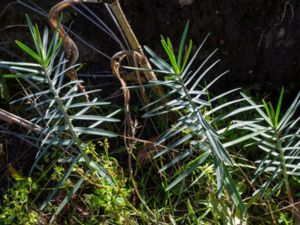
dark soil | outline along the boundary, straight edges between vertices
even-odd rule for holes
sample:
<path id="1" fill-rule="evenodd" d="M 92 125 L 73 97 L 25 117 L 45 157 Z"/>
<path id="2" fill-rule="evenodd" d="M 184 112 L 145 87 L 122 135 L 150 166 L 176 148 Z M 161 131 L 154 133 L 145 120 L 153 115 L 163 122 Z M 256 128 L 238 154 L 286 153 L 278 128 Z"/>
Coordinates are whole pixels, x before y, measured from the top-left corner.
<path id="1" fill-rule="evenodd" d="M 144 1 L 126 0 L 124 6 L 129 19 L 139 39 L 143 43 L 157 50 L 161 49 L 159 41 L 159 35 L 169 36 L 173 40 L 178 40 L 187 20 L 190 20 L 191 24 L 190 35 L 196 45 L 199 45 L 207 33 L 212 33 L 206 47 L 207 53 L 216 48 L 220 48 L 219 55 L 223 62 L 218 68 L 220 71 L 231 70 L 231 72 L 226 79 L 219 83 L 222 89 L 236 86 L 251 87 L 259 90 L 276 88 L 274 89 L 279 89 L 283 86 L 290 90 L 298 91 L 300 86 L 300 59 L 299 55 L 300 45 L 300 1 L 291 1 L 279 0 L 267 1 L 269 0 L 249 0 L 237 1 L 215 0 L 194 0 L 193 4 L 181 7 L 178 0 L 158 0 Z M 206 55 L 205 51 L 202 56 Z"/>
<path id="2" fill-rule="evenodd" d="M 214 76 L 228 69 L 232 72 L 214 87 L 220 89 L 241 86 L 259 91 L 270 92 L 279 90 L 283 86 L 292 93 L 299 91 L 300 81 L 299 75 L 300 71 L 300 2 L 296 0 L 289 1 L 285 0 L 250 0 L 236 1 L 214 0 L 194 0 L 192 4 L 181 7 L 180 3 L 184 0 L 122 0 L 122 6 L 140 42 L 162 54 L 162 49 L 160 45 L 160 35 L 168 36 L 177 44 L 186 22 L 190 20 L 190 36 L 196 46 L 199 46 L 206 35 L 211 34 L 200 57 L 201 60 L 216 48 L 220 49 L 217 57 L 222 59 L 222 62 L 212 74 Z M 118 45 L 108 39 L 95 26 L 90 24 L 87 20 L 70 10 L 65 17 L 67 22 L 73 20 L 72 29 L 86 41 L 111 56 L 118 50 Z M 28 12 L 35 21 L 42 17 L 18 4 L 13 4 L 0 15 L 0 28 L 7 28 L 1 33 L 2 49 L 11 50 L 3 41 L 28 38 L 24 34 L 25 28 L 18 27 L 8 28 L 7 25 L 24 24 L 24 13 Z M 77 40 L 81 55 L 80 61 L 86 63 L 87 72 L 109 71 L 109 60 L 87 47 Z M 91 4 L 86 4 L 93 8 L 95 13 L 105 20 L 110 21 L 103 6 L 95 6 Z M 39 0 L 34 2 L 46 11 L 58 1 Z M 2 0 L 2 7 L 6 6 L 10 1 Z"/>

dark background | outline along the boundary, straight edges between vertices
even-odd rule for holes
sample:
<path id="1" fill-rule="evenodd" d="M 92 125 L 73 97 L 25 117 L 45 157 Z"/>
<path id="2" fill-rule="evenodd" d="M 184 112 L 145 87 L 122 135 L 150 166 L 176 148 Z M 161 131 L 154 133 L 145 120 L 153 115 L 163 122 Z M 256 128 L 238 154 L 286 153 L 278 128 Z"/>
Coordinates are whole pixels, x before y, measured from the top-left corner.
<path id="1" fill-rule="evenodd" d="M 300 84 L 300 1 L 296 0 L 287 1 L 283 0 L 194 0 L 192 4 L 183 6 L 176 0 L 121 0 L 124 11 L 141 44 L 149 46 L 164 57 L 160 43 L 160 34 L 170 37 L 176 47 L 186 22 L 190 20 L 190 30 L 189 34 L 196 48 L 208 33 L 212 33 L 199 57 L 199 62 L 215 49 L 219 47 L 219 51 L 215 59 L 219 58 L 223 60 L 212 73 L 211 78 L 228 69 L 232 71 L 214 87 L 217 91 L 240 86 L 256 92 L 260 92 L 264 96 L 276 94 L 284 85 L 289 96 L 293 98 L 299 90 Z M 43 25 L 47 24 L 45 17 L 31 11 L 23 5 L 17 4 L 8 4 L 16 1 L 1 1 L 0 27 L 1 31 L 0 40 L 0 58 L 9 59 L 14 53 L 17 58 L 14 40 L 19 39 L 25 42 L 30 39 L 26 28 L 21 25 L 25 25 L 24 13 L 29 13 L 33 21 Z M 97 28 L 75 10 L 71 9 L 65 12 L 64 24 L 71 25 L 71 29 L 87 42 L 111 56 L 119 49 L 118 45 L 106 36 Z M 110 61 L 75 38 L 80 50 L 80 62 L 85 63 L 84 72 L 100 74 L 110 70 Z M 100 5 L 87 4 L 98 16 L 106 21 L 110 26 L 114 27 L 104 7 Z M 31 0 L 47 12 L 58 1 L 42 0 Z"/>

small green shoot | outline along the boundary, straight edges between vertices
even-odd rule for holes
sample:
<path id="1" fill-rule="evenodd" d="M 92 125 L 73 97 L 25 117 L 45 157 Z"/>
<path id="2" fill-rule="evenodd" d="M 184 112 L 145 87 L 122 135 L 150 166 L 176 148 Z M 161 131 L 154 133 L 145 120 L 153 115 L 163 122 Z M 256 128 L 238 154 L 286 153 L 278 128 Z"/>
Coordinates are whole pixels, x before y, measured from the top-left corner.
<path id="1" fill-rule="evenodd" d="M 189 27 L 189 21 L 188 21 L 182 34 L 180 41 L 179 49 L 177 57 L 176 56 L 174 52 L 173 46 L 169 38 L 165 39 L 162 35 L 161 38 L 161 42 L 164 49 L 167 54 L 171 64 L 174 71 L 177 75 L 180 75 L 183 71 L 189 58 L 191 51 L 193 45 L 192 40 L 189 40 L 188 47 L 186 48 L 185 44 L 188 31 Z M 185 49 L 185 53 L 184 55 L 184 51 Z"/>
<path id="2" fill-rule="evenodd" d="M 276 109 L 276 113 L 274 110 L 273 106 L 270 102 L 268 103 L 263 99 L 262 101 L 268 117 L 269 117 L 270 121 L 274 128 L 277 128 L 281 110 L 283 97 L 284 93 L 284 88 L 282 88 L 281 91 L 278 101 Z"/>
<path id="3" fill-rule="evenodd" d="M 21 42 L 17 40 L 15 42 L 19 47 L 37 62 L 43 67 L 46 68 L 48 67 L 50 62 L 54 55 L 56 55 L 60 48 L 62 43 L 62 39 L 60 37 L 58 41 L 57 28 L 55 31 L 52 39 L 48 47 L 48 29 L 45 29 L 42 40 L 37 24 L 33 25 L 28 15 L 26 15 L 26 19 L 32 36 L 33 38 L 36 49 L 36 51 L 35 51 L 26 45 Z M 59 27 L 60 22 L 61 18 L 60 19 L 57 27 Z"/>

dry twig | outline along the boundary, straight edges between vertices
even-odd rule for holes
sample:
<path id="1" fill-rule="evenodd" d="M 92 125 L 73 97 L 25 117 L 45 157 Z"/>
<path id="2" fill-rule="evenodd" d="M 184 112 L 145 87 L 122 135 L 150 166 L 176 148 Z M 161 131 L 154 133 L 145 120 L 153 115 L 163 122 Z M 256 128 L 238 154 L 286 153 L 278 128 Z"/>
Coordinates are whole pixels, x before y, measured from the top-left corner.
<path id="1" fill-rule="evenodd" d="M 35 124 L 25 119 L 11 113 L 3 109 L 0 109 L 0 120 L 7 122 L 9 124 L 16 124 L 20 126 L 21 127 L 25 128 L 30 131 L 32 131 L 36 133 L 41 133 L 43 129 L 43 128 L 38 125 Z"/>

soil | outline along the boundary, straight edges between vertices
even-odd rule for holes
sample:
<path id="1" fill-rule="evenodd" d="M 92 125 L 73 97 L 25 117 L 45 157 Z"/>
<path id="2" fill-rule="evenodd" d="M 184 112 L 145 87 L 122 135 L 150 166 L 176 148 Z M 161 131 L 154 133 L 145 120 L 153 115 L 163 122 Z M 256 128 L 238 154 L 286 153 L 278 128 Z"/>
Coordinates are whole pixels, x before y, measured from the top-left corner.
<path id="1" fill-rule="evenodd" d="M 272 90 L 278 91 L 283 86 L 292 93 L 298 92 L 300 85 L 299 75 L 300 71 L 300 2 L 296 0 L 275 0 L 271 1 L 265 0 L 246 0 L 240 1 L 208 0 L 123 0 L 121 2 L 125 13 L 140 42 L 164 56 L 160 43 L 160 35 L 170 37 L 173 43 L 177 44 L 186 22 L 190 20 L 190 29 L 189 36 L 193 41 L 195 48 L 200 45 L 205 36 L 210 32 L 210 36 L 200 56 L 199 61 L 205 57 L 216 48 L 220 49 L 215 59 L 219 58 L 223 60 L 209 76 L 213 77 L 226 70 L 232 71 L 214 87 L 221 90 L 239 86 L 250 88 L 254 90 L 272 93 Z M 65 15 L 66 21 L 74 21 L 71 27 L 82 39 L 103 51 L 109 56 L 113 55 L 118 49 L 118 45 L 105 37 L 99 30 L 80 15 L 69 10 Z M 29 37 L 23 34 L 26 29 L 18 27 L 7 28 L 7 25 L 24 24 L 24 12 L 30 13 L 32 19 L 36 21 L 43 17 L 18 4 L 14 4 L 2 11 L 0 19 L 0 28 L 4 29 L 1 35 L 2 42 L 8 40 L 23 39 Z M 81 56 L 80 61 L 87 64 L 86 71 L 91 73 L 109 71 L 109 60 L 84 45 L 78 40 Z M 98 16 L 113 26 L 103 6 L 88 4 Z M 32 1 L 46 11 L 58 1 L 41 0 Z M 0 48 L 11 51 L 7 44 L 2 44 Z M 15 1 L 1 0 L 3 6 Z M 46 20 L 41 21 L 45 24 Z"/>
<path id="2" fill-rule="evenodd" d="M 206 45 L 206 51 L 209 52 L 216 48 L 220 48 L 218 57 L 222 59 L 222 63 L 218 67 L 218 71 L 224 71 L 228 69 L 231 71 L 225 80 L 219 81 L 220 88 L 226 87 L 227 88 L 239 86 L 250 87 L 261 90 L 272 89 L 272 88 L 279 89 L 284 85 L 288 90 L 299 91 L 300 83 L 300 59 L 299 55 L 300 45 L 300 2 L 296 0 L 294 1 L 276 0 L 271 1 L 263 0 L 249 0 L 237 1 L 215 0 L 194 0 L 192 4 L 181 7 L 180 1 L 174 0 L 159 0 L 143 1 L 127 0 L 124 5 L 129 19 L 139 39 L 143 43 L 150 46 L 156 50 L 161 49 L 159 41 L 159 35 L 168 36 L 177 43 L 186 22 L 189 20 L 191 25 L 190 36 L 198 47 L 204 38 L 210 31 L 211 35 Z M 208 53 L 204 52 L 201 56 L 205 57 Z"/>

